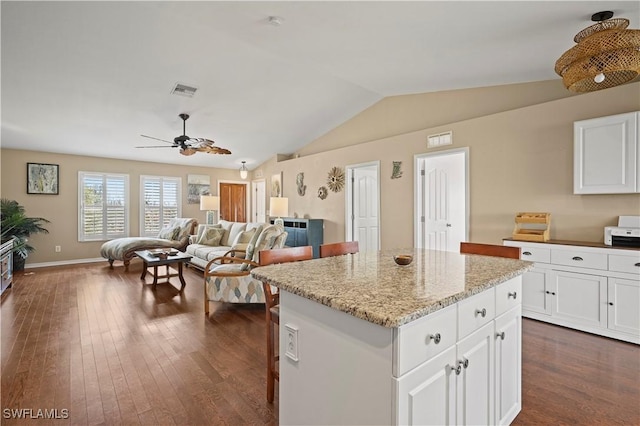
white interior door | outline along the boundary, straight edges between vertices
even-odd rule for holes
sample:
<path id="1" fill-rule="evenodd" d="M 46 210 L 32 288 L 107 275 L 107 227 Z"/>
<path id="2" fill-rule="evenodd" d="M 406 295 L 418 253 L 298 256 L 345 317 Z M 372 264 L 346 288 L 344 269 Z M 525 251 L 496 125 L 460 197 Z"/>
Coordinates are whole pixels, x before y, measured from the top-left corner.
<path id="1" fill-rule="evenodd" d="M 359 241 L 359 251 L 377 251 L 379 247 L 379 162 L 347 167 L 346 216 L 346 241 Z"/>
<path id="2" fill-rule="evenodd" d="M 251 221 L 256 222 L 262 223 L 266 223 L 267 219 L 266 212 L 266 185 L 265 180 L 257 180 L 252 182 L 252 210 Z"/>
<path id="3" fill-rule="evenodd" d="M 445 251 L 459 251 L 460 242 L 468 240 L 468 215 L 467 164 L 468 148 L 458 150 L 451 150 L 416 156 L 416 205 L 415 209 L 416 225 L 416 232 L 415 239 L 416 247 Z"/>

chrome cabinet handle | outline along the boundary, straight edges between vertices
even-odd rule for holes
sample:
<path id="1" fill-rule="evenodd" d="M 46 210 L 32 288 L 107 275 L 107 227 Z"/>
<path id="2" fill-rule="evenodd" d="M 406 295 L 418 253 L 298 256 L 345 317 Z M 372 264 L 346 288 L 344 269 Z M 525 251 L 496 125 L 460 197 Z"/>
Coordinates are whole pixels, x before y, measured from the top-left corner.
<path id="1" fill-rule="evenodd" d="M 578 256 L 574 256 L 576 257 L 572 257 L 572 260 L 577 261 L 583 261 L 583 258 Z"/>
<path id="2" fill-rule="evenodd" d="M 480 309 L 476 309 L 475 313 L 476 317 L 477 315 L 481 315 L 483 318 L 486 317 L 487 312 L 485 308 Z"/>
<path id="3" fill-rule="evenodd" d="M 428 338 L 427 342 L 428 344 L 430 340 L 433 340 L 435 344 L 439 344 L 441 340 L 441 336 L 440 333 L 436 333 L 435 335 L 429 335 Z"/>
<path id="4" fill-rule="evenodd" d="M 556 293 L 555 292 L 545 291 L 546 294 L 556 295 Z"/>
<path id="5" fill-rule="evenodd" d="M 533 254 L 531 252 L 527 251 L 521 253 L 523 254 L 521 255 L 530 256 Z"/>
<path id="6" fill-rule="evenodd" d="M 450 367 L 453 372 L 454 370 L 456 375 L 460 375 L 462 367 L 459 364 L 455 367 Z"/>
<path id="7" fill-rule="evenodd" d="M 513 297 L 514 301 L 517 297 L 517 292 L 514 291 L 514 292 L 511 293 L 510 291 L 508 294 L 508 298 Z"/>
<path id="8" fill-rule="evenodd" d="M 505 333 L 504 331 L 502 332 L 496 333 L 496 338 L 500 338 L 502 340 L 506 339 L 505 338 Z"/>
<path id="9" fill-rule="evenodd" d="M 461 359 L 463 360 L 458 360 L 458 367 L 459 369 L 461 365 L 464 369 L 467 369 L 469 365 L 469 360 L 465 358 Z"/>

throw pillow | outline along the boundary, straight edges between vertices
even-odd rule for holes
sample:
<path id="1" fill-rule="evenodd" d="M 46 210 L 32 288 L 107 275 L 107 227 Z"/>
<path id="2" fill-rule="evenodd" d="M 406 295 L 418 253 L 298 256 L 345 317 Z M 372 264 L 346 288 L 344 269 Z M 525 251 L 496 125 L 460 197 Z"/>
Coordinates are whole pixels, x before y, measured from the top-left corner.
<path id="1" fill-rule="evenodd" d="M 212 246 L 219 246 L 224 232 L 223 228 L 210 228 L 205 230 L 202 234 L 200 238 L 197 242 L 197 244 Z"/>
<path id="2" fill-rule="evenodd" d="M 178 227 L 168 227 L 162 228 L 158 235 L 158 238 L 170 240 L 177 240 L 179 234 L 180 234 L 181 229 L 178 225 Z"/>
<path id="3" fill-rule="evenodd" d="M 240 244 L 246 244 L 250 242 L 256 232 L 257 228 L 253 228 L 253 229 L 239 233 L 235 239 L 232 244 L 232 247 L 237 245 Z"/>

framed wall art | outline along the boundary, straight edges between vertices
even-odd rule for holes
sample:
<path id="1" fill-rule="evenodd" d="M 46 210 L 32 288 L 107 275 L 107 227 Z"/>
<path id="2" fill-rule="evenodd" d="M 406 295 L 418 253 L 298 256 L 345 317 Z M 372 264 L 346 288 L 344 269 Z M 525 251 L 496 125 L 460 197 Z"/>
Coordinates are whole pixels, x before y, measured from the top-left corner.
<path id="1" fill-rule="evenodd" d="M 272 175 L 271 180 L 271 197 L 279 197 L 283 196 L 282 185 L 282 172 L 275 174 Z"/>
<path id="2" fill-rule="evenodd" d="M 188 192 L 187 197 L 187 204 L 200 204 L 200 195 L 206 195 L 210 193 L 210 176 L 206 175 L 195 175 L 189 174 L 187 177 L 187 188 Z"/>
<path id="3" fill-rule="evenodd" d="M 27 163 L 27 194 L 34 194 L 59 195 L 59 165 L 55 164 L 35 163 Z"/>

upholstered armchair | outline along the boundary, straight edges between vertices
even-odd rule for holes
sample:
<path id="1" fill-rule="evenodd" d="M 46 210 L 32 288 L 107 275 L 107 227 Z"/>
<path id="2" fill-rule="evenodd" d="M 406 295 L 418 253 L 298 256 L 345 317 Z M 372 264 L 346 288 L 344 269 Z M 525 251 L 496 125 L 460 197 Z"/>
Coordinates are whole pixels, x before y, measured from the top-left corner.
<path id="1" fill-rule="evenodd" d="M 135 256 L 135 251 L 159 248 L 175 248 L 179 250 L 184 251 L 189 242 L 189 236 L 194 232 L 198 224 L 194 218 L 173 218 L 166 227 L 162 229 L 157 237 L 130 237 L 120 238 L 108 241 L 103 244 L 100 252 L 102 257 L 108 260 L 110 267 L 113 267 L 114 260 L 121 260 L 124 264 L 126 270 L 131 261 Z"/>
<path id="2" fill-rule="evenodd" d="M 204 274 L 204 294 L 205 314 L 209 314 L 209 301 L 216 301 L 235 303 L 265 303 L 265 297 L 261 281 L 253 279 L 250 274 L 251 269 L 259 265 L 259 251 L 283 247 L 287 237 L 287 233 L 281 225 L 271 225 L 264 228 L 254 241 L 250 242 L 243 256 L 238 256 L 239 252 L 231 253 L 236 256 L 227 255 L 214 258 L 207 264 Z"/>

